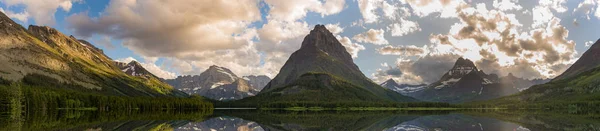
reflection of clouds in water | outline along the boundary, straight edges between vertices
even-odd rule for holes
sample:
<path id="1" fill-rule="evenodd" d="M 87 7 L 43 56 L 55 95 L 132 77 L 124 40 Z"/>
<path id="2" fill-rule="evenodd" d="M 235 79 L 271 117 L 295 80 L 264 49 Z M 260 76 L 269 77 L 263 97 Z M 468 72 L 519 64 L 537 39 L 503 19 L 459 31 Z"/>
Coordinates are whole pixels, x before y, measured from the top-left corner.
<path id="1" fill-rule="evenodd" d="M 517 131 L 530 131 L 530 130 L 524 127 L 520 126 L 520 127 L 515 130 Z"/>
<path id="2" fill-rule="evenodd" d="M 446 131 L 450 130 L 469 131 L 503 131 L 507 130 L 514 131 L 530 131 L 530 130 L 517 124 L 496 119 L 492 118 L 471 116 L 470 115 L 456 114 L 450 114 L 446 115 L 436 115 L 422 116 L 413 120 L 407 121 L 390 128 L 385 129 L 385 131 Z"/>
<path id="3" fill-rule="evenodd" d="M 215 117 L 217 118 L 212 118 L 205 121 L 199 122 L 191 122 L 187 124 L 177 127 L 176 131 L 264 131 L 264 129 L 258 125 L 258 123 L 237 118 L 221 117 Z"/>
<path id="4" fill-rule="evenodd" d="M 403 123 L 403 124 L 398 125 L 394 127 L 384 130 L 386 131 L 426 131 L 426 129 L 415 125 L 411 125 Z"/>

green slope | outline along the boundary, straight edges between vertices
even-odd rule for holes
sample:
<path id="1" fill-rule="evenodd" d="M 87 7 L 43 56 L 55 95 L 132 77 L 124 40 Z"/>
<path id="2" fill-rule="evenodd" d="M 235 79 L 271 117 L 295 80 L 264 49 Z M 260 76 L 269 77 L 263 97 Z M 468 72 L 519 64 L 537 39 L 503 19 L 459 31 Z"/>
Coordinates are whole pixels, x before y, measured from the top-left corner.
<path id="1" fill-rule="evenodd" d="M 297 80 L 283 87 L 267 91 L 252 97 L 232 102 L 222 106 L 232 105 L 246 107 L 269 107 L 273 108 L 296 107 L 350 107 L 373 106 L 386 106 L 395 104 L 396 102 L 391 100 L 382 98 L 359 86 L 353 84 L 338 77 L 325 73 L 310 72 L 300 76 Z M 408 101 L 412 102 L 416 99 L 404 99 Z"/>
<path id="2" fill-rule="evenodd" d="M 600 106 L 600 67 L 598 67 L 568 78 L 554 81 L 544 84 L 534 86 L 517 94 L 493 100 L 470 103 L 472 105 L 499 106 L 515 108 L 523 107 L 546 108 L 575 108 L 575 110 L 587 109 L 588 108 L 596 110 L 597 107 Z"/>
<path id="3" fill-rule="evenodd" d="M 100 50 L 87 42 L 81 41 L 71 36 L 67 36 L 53 28 L 42 26 L 30 26 L 26 29 L 13 21 L 1 12 L 0 14 L 0 78 L 10 81 L 33 85 L 44 85 L 61 86 L 71 89 L 84 92 L 92 92 L 105 95 L 122 96 L 137 96 L 168 97 L 172 96 L 185 97 L 187 95 L 162 82 L 156 78 L 150 78 L 130 76 L 124 73 Z"/>

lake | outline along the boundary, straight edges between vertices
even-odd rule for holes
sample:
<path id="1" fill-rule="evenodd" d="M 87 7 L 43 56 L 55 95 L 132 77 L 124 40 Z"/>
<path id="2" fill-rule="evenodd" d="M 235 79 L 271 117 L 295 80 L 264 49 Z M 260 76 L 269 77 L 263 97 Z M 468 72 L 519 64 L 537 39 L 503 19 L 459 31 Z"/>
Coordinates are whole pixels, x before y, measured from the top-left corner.
<path id="1" fill-rule="evenodd" d="M 576 113 L 527 110 L 511 111 L 503 110 L 433 111 L 311 111 L 253 110 L 229 110 L 162 112 L 143 112 L 131 111 L 109 112 L 62 110 L 40 111 L 30 113 L 1 113 L 0 124 L 0 130 L 84 130 L 88 131 L 125 130 L 195 130 L 210 131 L 214 130 L 239 131 L 286 130 L 343 130 L 412 131 L 527 131 L 578 130 L 600 130 L 600 116 L 592 113 Z"/>

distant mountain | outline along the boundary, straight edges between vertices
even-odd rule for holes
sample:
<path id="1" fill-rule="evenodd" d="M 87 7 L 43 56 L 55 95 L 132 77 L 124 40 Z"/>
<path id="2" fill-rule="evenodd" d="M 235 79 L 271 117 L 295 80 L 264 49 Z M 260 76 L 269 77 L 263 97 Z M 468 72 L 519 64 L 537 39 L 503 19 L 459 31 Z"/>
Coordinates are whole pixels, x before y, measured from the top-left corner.
<path id="1" fill-rule="evenodd" d="M 396 83 L 393 79 L 388 79 L 388 80 L 380 84 L 381 86 L 389 89 L 395 91 L 404 95 L 411 96 L 413 93 L 418 92 L 426 88 L 428 86 L 425 84 L 416 85 L 406 84 L 400 84 Z"/>
<path id="2" fill-rule="evenodd" d="M 285 99 L 291 101 L 298 100 L 296 101 L 331 102 L 340 100 L 351 101 L 378 100 L 379 101 L 400 101 L 404 102 L 416 100 L 412 98 L 404 96 L 391 90 L 382 87 L 374 83 L 362 73 L 354 63 L 352 58 L 343 45 L 322 25 L 316 25 L 314 29 L 305 37 L 300 49 L 294 52 L 286 62 L 279 72 L 254 99 L 262 99 L 256 101 L 280 101 Z M 344 94 L 349 96 L 334 96 Z"/>
<path id="3" fill-rule="evenodd" d="M 511 73 L 510 72 L 507 76 L 503 77 L 500 78 L 500 81 L 503 86 L 508 87 L 512 87 L 517 89 L 520 91 L 522 91 L 534 85 L 542 84 L 546 83 L 550 81 L 550 79 L 535 79 L 531 80 L 520 78 L 515 76 Z"/>
<path id="4" fill-rule="evenodd" d="M 467 59 L 459 58 L 456 62 L 452 69 L 443 75 L 440 80 L 431 84 L 423 90 L 412 94 L 417 98 L 422 100 L 431 101 L 457 103 L 459 103 L 480 100 L 486 100 L 517 93 L 518 89 L 512 84 L 508 86 L 500 82 L 500 80 L 497 75 L 487 75 L 482 71 L 477 69 L 473 62 Z"/>
<path id="5" fill-rule="evenodd" d="M 267 77 L 269 76 L 262 75 L 254 76 L 256 75 L 251 75 L 249 76 L 244 76 L 243 78 L 248 81 L 249 84 L 254 88 L 260 91 L 261 90 L 271 81 L 271 78 Z"/>
<path id="6" fill-rule="evenodd" d="M 122 71 L 129 75 L 133 76 L 146 77 L 152 77 L 159 78 L 157 77 L 145 69 L 141 64 L 136 61 L 132 61 L 128 63 L 118 62 L 115 61 L 115 63 L 121 70 Z"/>
<path id="7" fill-rule="evenodd" d="M 189 94 L 195 94 L 203 96 L 211 99 L 224 101 L 227 100 L 235 100 L 244 98 L 249 96 L 253 96 L 260 91 L 252 86 L 245 78 L 241 78 L 236 75 L 230 70 L 226 68 L 214 65 L 211 66 L 205 71 L 199 75 L 189 76 L 180 76 L 174 79 L 169 79 L 165 81 L 179 90 L 185 92 Z M 259 83 L 255 85 L 259 85 Z"/>
<path id="8" fill-rule="evenodd" d="M 78 91 L 95 93 L 107 95 L 126 96 L 150 96 L 154 97 L 175 96 L 188 96 L 185 94 L 175 90 L 170 86 L 161 82 L 137 77 L 132 77 L 122 72 L 102 51 L 88 42 L 83 40 L 79 40 L 72 36 L 67 36 L 55 29 L 49 27 L 32 25 L 27 29 L 14 22 L 3 13 L 0 13 L 0 78 L 12 81 L 21 81 L 25 84 L 38 85 L 59 87 L 72 89 Z M 34 81 L 42 78 L 45 81 Z"/>
<path id="9" fill-rule="evenodd" d="M 600 38 L 570 67 L 560 75 L 553 79 L 552 81 L 562 80 L 567 78 L 574 77 L 579 74 L 585 72 L 600 66 Z"/>
<path id="10" fill-rule="evenodd" d="M 600 95 L 600 67 L 598 67 L 598 56 L 600 53 L 600 46 L 599 42 L 597 42 L 589 48 L 570 68 L 558 77 L 547 83 L 533 86 L 525 90 L 518 94 L 486 102 L 497 105 L 506 105 L 523 104 L 528 105 L 532 102 L 539 104 L 553 103 L 558 104 L 582 102 L 597 101 Z M 585 107 L 585 104 L 580 105 Z"/>

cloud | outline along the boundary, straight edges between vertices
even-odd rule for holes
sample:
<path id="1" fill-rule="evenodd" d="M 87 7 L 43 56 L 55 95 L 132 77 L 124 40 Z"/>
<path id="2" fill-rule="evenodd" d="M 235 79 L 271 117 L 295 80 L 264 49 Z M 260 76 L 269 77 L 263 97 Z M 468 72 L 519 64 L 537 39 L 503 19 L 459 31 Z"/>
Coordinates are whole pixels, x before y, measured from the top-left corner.
<path id="1" fill-rule="evenodd" d="M 422 55 L 425 53 L 424 49 L 413 45 L 409 45 L 411 46 L 386 46 L 379 49 L 378 50 L 379 53 L 383 55 L 393 55 L 410 56 L 417 56 Z"/>
<path id="2" fill-rule="evenodd" d="M 80 37 L 90 37 L 94 35 L 103 35 L 123 42 L 121 44 L 140 56 L 164 58 L 165 68 L 175 71 L 181 75 L 196 75 L 213 64 L 228 68 L 240 75 L 263 75 L 274 76 L 290 54 L 298 47 L 302 37 L 309 31 L 307 23 L 298 21 L 286 21 L 287 17 L 280 17 L 276 14 L 287 10 L 271 10 L 268 21 L 262 28 L 256 29 L 252 23 L 262 20 L 257 1 L 253 0 L 240 0 L 233 2 L 225 0 L 202 1 L 192 0 L 175 2 L 155 0 L 146 0 L 142 1 L 111 1 L 99 17 L 90 18 L 85 11 L 69 16 L 66 20 L 69 24 L 69 29 Z M 327 1 L 322 6 L 332 6 L 337 1 Z M 317 9 L 324 14 L 330 14 L 336 11 Z M 273 7 L 280 7 L 280 5 L 269 5 Z M 286 4 L 285 1 L 276 4 Z"/>
<path id="3" fill-rule="evenodd" d="M 383 0 L 359 0 L 357 1 L 358 3 L 359 9 L 363 17 L 365 23 L 372 23 L 376 22 L 379 17 L 376 13 L 377 13 L 376 11 L 380 6 L 381 8 Z"/>
<path id="4" fill-rule="evenodd" d="M 507 71 L 524 73 L 520 77 L 533 78 L 549 78 L 560 74 L 556 67 L 563 65 L 568 65 L 574 61 L 574 57 L 576 53 L 574 40 L 567 40 L 569 31 L 560 24 L 560 19 L 553 17 L 545 24 L 527 32 L 525 31 L 521 32 L 522 26 L 516 18 L 514 14 L 509 14 L 496 10 L 489 10 L 485 8 L 485 4 L 478 4 L 475 8 L 471 7 L 461 9 L 457 14 L 460 22 L 453 25 L 447 35 L 436 34 L 430 37 L 436 52 L 458 54 L 464 57 L 475 61 L 484 71 L 489 72 L 503 74 L 507 74 Z M 523 66 L 532 66 L 527 69 Z"/>
<path id="5" fill-rule="evenodd" d="M 116 59 L 115 61 L 126 63 L 128 63 L 132 61 L 136 61 L 141 64 L 140 65 L 151 73 L 157 76 L 158 77 L 166 79 L 172 79 L 176 78 L 176 74 L 175 73 L 164 70 L 160 67 L 155 64 L 155 61 L 157 60 L 151 61 L 146 60 L 146 62 L 141 62 L 131 57 L 127 57 L 125 58 Z"/>
<path id="6" fill-rule="evenodd" d="M 85 12 L 75 14 L 66 18 L 70 25 L 69 28 L 73 30 L 75 34 L 85 37 L 90 37 L 93 33 L 107 35 L 117 39 L 122 39 L 125 46 L 144 56 L 177 56 L 185 53 L 212 50 L 231 49 L 235 49 L 247 44 L 244 40 L 239 37 L 250 23 L 260 19 L 260 13 L 257 7 L 256 1 L 250 0 L 244 0 L 236 2 L 214 1 L 200 1 L 174 2 L 151 0 L 143 1 L 111 1 L 100 17 L 96 18 L 89 18 Z"/>
<path id="7" fill-rule="evenodd" d="M 400 0 L 402 4 L 406 4 L 410 6 L 413 11 L 413 14 L 420 17 L 425 17 L 430 15 L 440 13 L 439 17 L 444 18 L 456 17 L 456 10 L 462 8 L 467 5 L 464 1 L 460 0 Z"/>
<path id="8" fill-rule="evenodd" d="M 377 82 L 382 82 L 388 79 L 392 78 L 399 83 L 414 84 L 424 84 L 432 83 L 439 80 L 442 75 L 452 68 L 455 62 L 460 56 L 453 54 L 428 54 L 421 57 L 416 60 L 408 60 L 398 59 L 395 65 L 389 66 L 386 64 L 382 64 L 383 68 L 378 69 L 372 76 L 373 80 Z M 397 72 L 397 69 L 403 73 L 400 75 L 392 75 L 388 72 Z"/>
<path id="9" fill-rule="evenodd" d="M 388 26 L 386 30 L 391 31 L 391 35 L 394 36 L 403 36 L 417 31 L 421 31 L 421 28 L 420 28 L 418 23 L 416 22 L 407 20 L 401 17 L 399 23 L 395 23 Z"/>
<path id="10" fill-rule="evenodd" d="M 573 13 L 581 13 L 585 14 L 586 17 L 589 21 L 593 10 L 594 10 L 594 7 L 596 7 L 596 12 L 598 12 L 598 9 L 596 0 L 585 0 L 578 4 L 578 5 L 574 10 L 573 8 Z M 597 15 L 600 19 L 600 14 L 598 15 Z"/>
<path id="11" fill-rule="evenodd" d="M 270 6 L 269 16 L 270 18 L 279 20 L 284 21 L 295 21 L 302 18 L 306 16 L 307 12 L 313 12 L 321 14 L 323 16 L 329 15 L 336 14 L 342 11 L 345 5 L 345 0 L 327 0 L 323 3 L 319 0 L 264 0 Z"/>
<path id="12" fill-rule="evenodd" d="M 29 17 L 30 17 L 28 12 L 26 12 L 16 13 L 9 10 L 5 10 L 2 8 L 0 8 L 0 12 L 1 12 L 5 14 L 10 18 L 16 19 L 18 20 L 26 23 L 27 22 Z"/>
<path id="13" fill-rule="evenodd" d="M 385 31 L 382 29 L 377 30 L 373 29 L 369 29 L 368 31 L 361 34 L 359 34 L 355 35 L 352 39 L 362 43 L 371 43 L 377 45 L 385 45 L 389 43 L 384 37 L 384 35 Z"/>
<path id="14" fill-rule="evenodd" d="M 358 56 L 358 52 L 362 50 L 365 50 L 365 47 L 363 45 L 355 43 L 351 43 L 353 42 L 347 37 L 343 37 L 339 35 L 336 36 L 336 37 L 349 53 L 351 54 L 352 58 L 357 58 Z"/>
<path id="15" fill-rule="evenodd" d="M 18 13 L 12 13 L 14 17 L 21 21 L 26 22 L 30 15 L 33 18 L 37 25 L 54 25 L 56 21 L 55 20 L 55 13 L 57 10 L 59 8 L 67 12 L 71 9 L 73 3 L 81 1 L 79 0 L 3 0 L 2 2 L 6 4 L 8 7 L 20 5 L 24 5 L 25 7 L 24 12 Z"/>
<path id="16" fill-rule="evenodd" d="M 344 28 L 340 27 L 340 24 L 338 23 L 336 24 L 326 24 L 325 26 L 332 34 L 336 35 L 343 32 L 344 30 Z"/>
<path id="17" fill-rule="evenodd" d="M 588 41 L 586 42 L 585 43 L 585 47 L 589 47 L 593 45 L 595 43 L 592 41 Z"/>
<path id="18" fill-rule="evenodd" d="M 542 0 L 537 3 L 539 4 L 532 9 L 533 17 L 533 22 L 532 27 L 542 27 L 547 24 L 553 19 L 555 18 L 555 17 L 552 11 L 559 12 L 557 13 L 562 13 L 566 11 L 567 7 L 565 6 L 566 2 L 566 0 Z"/>
<path id="19" fill-rule="evenodd" d="M 111 40 L 112 41 L 111 37 L 107 36 L 101 36 L 100 38 L 92 40 L 95 42 L 93 43 L 97 43 L 103 46 L 107 49 L 113 49 L 117 48 L 112 44 Z"/>
<path id="20" fill-rule="evenodd" d="M 493 3 L 493 7 L 502 11 L 515 10 L 521 10 L 522 8 L 522 6 L 515 4 L 518 3 L 518 0 L 504 0 L 498 1 L 500 0 L 494 0 Z"/>

